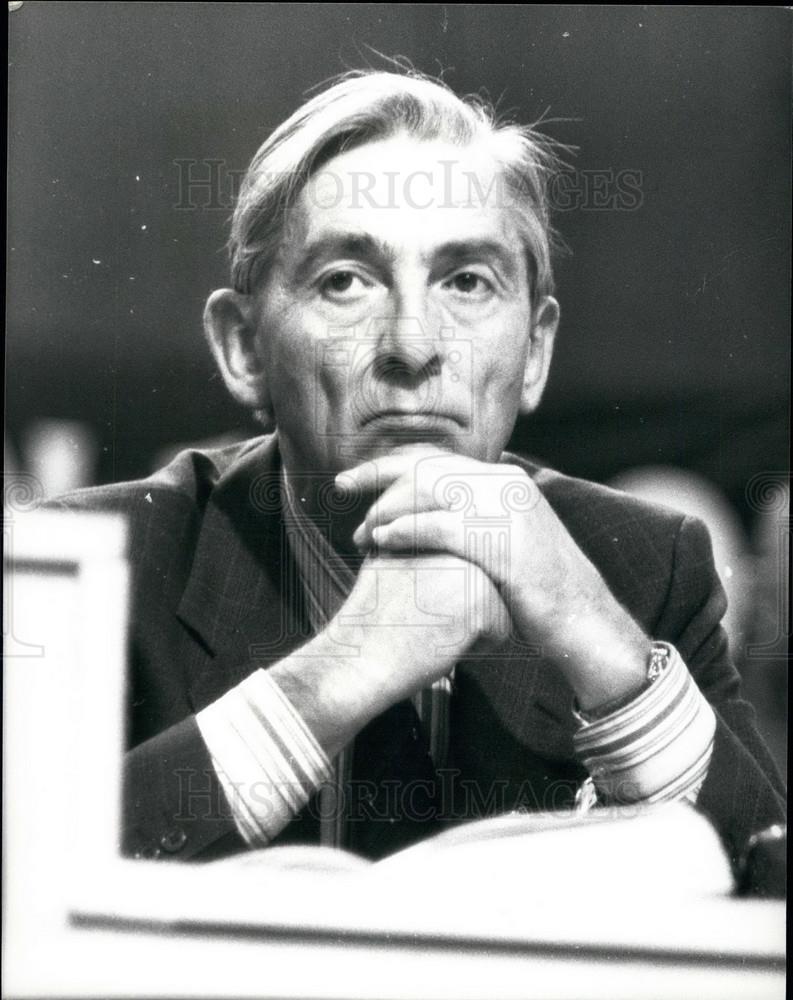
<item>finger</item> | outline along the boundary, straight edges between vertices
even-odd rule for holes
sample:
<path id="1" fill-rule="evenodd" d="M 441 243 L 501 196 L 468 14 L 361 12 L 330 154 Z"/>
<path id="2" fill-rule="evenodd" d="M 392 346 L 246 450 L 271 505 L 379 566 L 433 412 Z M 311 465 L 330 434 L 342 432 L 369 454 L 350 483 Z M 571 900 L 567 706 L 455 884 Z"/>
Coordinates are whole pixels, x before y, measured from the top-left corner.
<path id="1" fill-rule="evenodd" d="M 374 529 L 373 536 L 380 552 L 406 550 L 419 552 L 440 551 L 462 558 L 468 565 L 469 572 L 465 584 L 468 607 L 466 618 L 477 631 L 497 641 L 505 640 L 511 633 L 511 616 L 499 592 L 498 585 L 486 568 L 473 558 L 459 516 L 447 512 L 433 511 L 414 515 L 407 515 Z"/>
<path id="2" fill-rule="evenodd" d="M 511 576 L 511 556 L 508 535 L 502 530 L 486 524 L 479 525 L 473 524 L 458 512 L 442 511 L 435 509 L 415 514 L 405 514 L 388 523 L 378 525 L 371 532 L 371 543 L 382 551 L 393 551 L 406 550 L 418 553 L 428 551 L 443 551 L 461 558 L 476 565 L 485 572 L 498 587 L 508 586 Z"/>
<path id="3" fill-rule="evenodd" d="M 399 447 L 386 455 L 363 462 L 356 466 L 337 475 L 335 481 L 336 485 L 343 490 L 379 491 L 385 489 L 398 478 L 407 473 L 413 473 L 420 464 L 432 458 L 451 457 L 451 453 L 435 447 L 422 444 Z"/>
<path id="4" fill-rule="evenodd" d="M 380 524 L 371 531 L 372 542 L 380 549 L 390 550 L 429 551 L 443 551 L 465 558 L 463 539 L 458 517 L 448 512 L 435 510 L 412 514 L 405 514 L 386 524 Z"/>
<path id="5" fill-rule="evenodd" d="M 419 485 L 412 478 L 406 476 L 397 480 L 373 503 L 366 515 L 365 519 L 353 535 L 353 541 L 359 548 L 366 549 L 372 545 L 372 531 L 377 527 L 394 521 L 403 516 L 425 512 L 439 508 L 432 493 L 420 490 Z"/>
<path id="6" fill-rule="evenodd" d="M 394 456 L 385 456 L 384 458 L 368 460 L 350 469 L 338 473 L 334 481 L 335 486 L 339 489 L 348 493 L 377 493 L 385 489 L 399 477 L 403 471 L 396 462 L 389 461 Z"/>

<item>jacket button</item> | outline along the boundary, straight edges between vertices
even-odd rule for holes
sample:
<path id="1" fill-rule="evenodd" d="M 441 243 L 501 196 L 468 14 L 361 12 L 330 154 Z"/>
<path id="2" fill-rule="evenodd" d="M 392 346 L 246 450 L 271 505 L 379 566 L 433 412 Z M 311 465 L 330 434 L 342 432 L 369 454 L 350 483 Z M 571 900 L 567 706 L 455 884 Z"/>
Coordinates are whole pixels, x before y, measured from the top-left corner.
<path id="1" fill-rule="evenodd" d="M 134 857 L 136 859 L 141 859 L 150 860 L 159 858 L 161 853 L 158 847 L 152 845 L 148 845 L 135 852 Z"/>
<path id="2" fill-rule="evenodd" d="M 178 828 L 174 828 L 162 836 L 160 840 L 160 845 L 165 852 L 170 853 L 176 853 L 183 848 L 187 840 L 187 836 L 183 829 Z"/>

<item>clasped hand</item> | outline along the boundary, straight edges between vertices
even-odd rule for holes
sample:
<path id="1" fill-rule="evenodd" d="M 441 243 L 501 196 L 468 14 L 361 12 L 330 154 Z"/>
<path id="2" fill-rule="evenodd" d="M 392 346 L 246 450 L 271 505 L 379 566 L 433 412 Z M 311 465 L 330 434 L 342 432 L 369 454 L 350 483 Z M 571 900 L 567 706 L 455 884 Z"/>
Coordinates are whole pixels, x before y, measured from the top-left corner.
<path id="1" fill-rule="evenodd" d="M 479 568 L 494 586 L 509 613 L 517 636 L 527 642 L 540 643 L 546 656 L 566 675 L 584 707 L 598 704 L 641 683 L 648 640 L 611 593 L 594 565 L 584 555 L 531 478 L 516 464 L 490 464 L 433 447 L 412 445 L 363 463 L 336 476 L 337 488 L 379 494 L 352 539 L 362 551 L 414 557 L 423 553 L 446 553 Z"/>

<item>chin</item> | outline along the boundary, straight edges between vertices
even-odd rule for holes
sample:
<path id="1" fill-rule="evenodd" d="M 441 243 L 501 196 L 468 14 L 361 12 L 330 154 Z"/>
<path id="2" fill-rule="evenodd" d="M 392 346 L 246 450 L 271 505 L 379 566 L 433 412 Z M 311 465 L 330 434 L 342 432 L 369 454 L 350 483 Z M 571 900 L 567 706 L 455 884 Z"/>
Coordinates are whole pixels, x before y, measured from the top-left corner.
<path id="1" fill-rule="evenodd" d="M 433 447 L 448 451 L 465 453 L 464 440 L 447 429 L 429 429 L 415 428 L 403 428 L 397 431 L 380 431 L 376 434 L 368 435 L 362 434 L 356 443 L 357 449 L 368 454 L 372 457 L 390 453 L 401 448 L 416 446 Z"/>

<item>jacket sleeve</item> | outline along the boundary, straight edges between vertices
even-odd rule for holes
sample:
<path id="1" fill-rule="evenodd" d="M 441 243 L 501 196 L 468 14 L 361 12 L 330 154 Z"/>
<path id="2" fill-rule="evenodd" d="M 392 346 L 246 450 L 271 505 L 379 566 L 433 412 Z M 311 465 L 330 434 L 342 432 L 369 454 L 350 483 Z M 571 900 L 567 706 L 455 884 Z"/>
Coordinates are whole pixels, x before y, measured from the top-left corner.
<path id="1" fill-rule="evenodd" d="M 123 789 L 122 850 L 124 854 L 138 858 L 171 858 L 175 860 L 208 860 L 244 849 L 245 845 L 239 833 L 194 716 L 190 716 L 128 751 L 124 757 Z"/>
<path id="2" fill-rule="evenodd" d="M 170 477 L 188 485 L 174 488 L 164 478 L 90 488 L 48 500 L 44 508 L 61 512 L 111 512 L 125 518 L 128 525 L 132 575 L 132 632 L 128 652 L 129 679 L 127 695 L 128 745 L 123 764 L 121 852 L 134 857 L 207 860 L 245 848 L 211 762 L 211 758 L 185 696 L 184 672 L 173 637 L 183 632 L 173 613 L 190 569 L 199 523 L 194 494 L 200 475 L 193 469 L 194 453 L 177 459 L 184 468 Z M 133 723 L 131 705 L 139 694 L 150 702 L 148 731 L 140 738 Z M 146 630 L 145 654 L 141 651 L 133 630 Z M 157 675 L 156 695 L 149 682 Z M 142 672 L 142 664 L 148 664 L 148 673 Z"/>
<path id="3" fill-rule="evenodd" d="M 757 729 L 754 708 L 741 697 L 740 677 L 731 659 L 726 634 L 720 622 L 728 604 L 714 565 L 709 535 L 704 525 L 695 518 L 687 517 L 682 521 L 676 541 L 674 563 L 669 590 L 654 637 L 672 642 L 681 654 L 695 680 L 715 711 L 717 720 L 713 752 L 707 776 L 698 796 L 697 805 L 712 820 L 724 843 L 733 864 L 737 865 L 751 835 L 785 819 L 785 787 L 771 755 Z"/>

